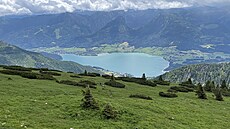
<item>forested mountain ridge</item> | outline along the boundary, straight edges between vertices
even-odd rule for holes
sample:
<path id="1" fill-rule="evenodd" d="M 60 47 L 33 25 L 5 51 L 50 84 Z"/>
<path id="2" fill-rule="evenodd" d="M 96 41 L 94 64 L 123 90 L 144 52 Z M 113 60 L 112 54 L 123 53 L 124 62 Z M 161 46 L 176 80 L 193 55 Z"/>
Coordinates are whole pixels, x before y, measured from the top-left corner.
<path id="1" fill-rule="evenodd" d="M 230 84 L 230 62 L 226 63 L 210 64 L 202 64 L 190 65 L 179 68 L 166 73 L 161 76 L 166 80 L 168 80 L 172 82 L 181 82 L 186 81 L 190 78 L 196 82 L 196 83 L 201 82 L 199 83 L 204 83 L 209 80 L 212 81 L 216 82 L 218 84 L 222 84 L 220 83 L 224 80 L 228 83 L 226 84 Z"/>
<path id="2" fill-rule="evenodd" d="M 41 54 L 34 52 L 27 51 L 15 46 L 0 41 L 0 64 L 3 65 L 17 65 L 26 67 L 41 68 L 46 68 L 60 70 L 65 71 L 69 71 L 73 72 L 80 73 L 84 72 L 86 70 L 90 72 L 99 72 L 93 68 L 88 66 L 84 66 L 77 63 L 65 61 L 60 61 L 45 57 Z"/>

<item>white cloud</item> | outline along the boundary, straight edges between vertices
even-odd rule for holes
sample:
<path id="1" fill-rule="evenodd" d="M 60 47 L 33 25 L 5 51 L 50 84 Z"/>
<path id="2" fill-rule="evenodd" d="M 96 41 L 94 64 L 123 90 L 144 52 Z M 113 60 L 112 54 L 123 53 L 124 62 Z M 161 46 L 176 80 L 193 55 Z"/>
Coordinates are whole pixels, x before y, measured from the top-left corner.
<path id="1" fill-rule="evenodd" d="M 230 0 L 0 0 L 0 16 L 2 15 L 17 14 L 23 14 L 52 13 L 71 12 L 77 9 L 88 10 L 101 10 L 99 11 L 106 10 L 104 11 L 113 10 L 118 10 L 137 9 L 141 9 L 139 10 L 155 8 L 158 9 L 179 8 L 189 7 L 195 5 L 200 5 L 215 4 L 221 2 L 230 2 Z"/>

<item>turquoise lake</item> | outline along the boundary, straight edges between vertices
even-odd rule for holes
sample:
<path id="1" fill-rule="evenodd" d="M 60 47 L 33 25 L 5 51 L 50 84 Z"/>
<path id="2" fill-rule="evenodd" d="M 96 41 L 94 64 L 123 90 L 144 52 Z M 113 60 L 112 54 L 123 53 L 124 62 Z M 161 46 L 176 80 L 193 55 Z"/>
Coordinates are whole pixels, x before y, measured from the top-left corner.
<path id="1" fill-rule="evenodd" d="M 141 77 L 143 73 L 145 73 L 147 77 L 152 77 L 157 76 L 164 73 L 164 69 L 168 67 L 169 63 L 169 62 L 163 59 L 162 57 L 158 56 L 154 56 L 146 54 L 140 53 L 114 53 L 110 54 L 100 54 L 97 56 L 80 56 L 72 54 L 63 54 L 61 55 L 64 61 L 72 61 L 85 65 L 95 66 L 103 68 L 107 70 L 108 70 L 121 73 L 128 73 L 136 77 Z"/>

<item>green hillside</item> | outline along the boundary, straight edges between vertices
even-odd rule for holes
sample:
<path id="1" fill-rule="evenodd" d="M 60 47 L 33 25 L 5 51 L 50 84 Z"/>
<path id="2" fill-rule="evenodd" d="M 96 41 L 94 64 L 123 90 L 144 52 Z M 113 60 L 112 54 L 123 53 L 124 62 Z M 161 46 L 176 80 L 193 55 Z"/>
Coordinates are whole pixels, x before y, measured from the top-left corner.
<path id="1" fill-rule="evenodd" d="M 84 66 L 77 63 L 64 61 L 59 61 L 48 58 L 38 53 L 27 51 L 17 47 L 0 41 L 0 64 L 5 65 L 17 65 L 26 67 L 45 68 L 54 69 L 64 71 L 69 71 L 79 73 L 84 72 L 84 70 L 86 70 L 92 72 L 98 72 L 98 71 L 88 66 Z"/>
<path id="2" fill-rule="evenodd" d="M 230 84 L 230 63 L 220 63 L 218 64 L 202 64 L 190 65 L 179 68 L 163 74 L 163 78 L 172 82 L 180 82 L 188 80 L 188 78 L 190 78 L 194 79 L 195 82 L 199 82 L 204 83 L 208 80 L 210 80 L 214 81 L 218 84 L 221 84 L 222 80 L 226 80 L 227 84 Z"/>
<path id="3" fill-rule="evenodd" d="M 209 99 L 205 100 L 198 99 L 194 92 L 182 93 L 177 93 L 178 97 L 176 98 L 164 98 L 159 96 L 160 91 L 166 92 L 171 86 L 175 86 L 178 84 L 172 84 L 169 86 L 164 86 L 160 85 L 153 87 L 146 86 L 130 82 L 116 81 L 125 84 L 125 88 L 118 88 L 102 85 L 110 80 L 102 77 L 91 77 L 69 73 L 59 72 L 55 71 L 56 75 L 61 74 L 61 76 L 53 76 L 58 80 L 46 80 L 28 79 L 16 75 L 0 74 L 0 128 L 7 129 L 19 129 L 23 128 L 34 129 L 112 129 L 136 129 L 186 129 L 190 128 L 197 129 L 227 129 L 230 125 L 229 115 L 230 111 L 229 102 L 230 104 L 230 98 L 224 96 L 224 101 L 216 101 L 213 97 L 213 93 L 206 93 Z M 64 80 L 82 82 L 86 80 L 96 83 L 96 89 L 92 88 L 91 92 L 98 104 L 100 108 L 99 110 L 85 109 L 81 107 L 83 97 L 82 92 L 85 88 L 63 84 Z M 102 115 L 103 107 L 109 102 L 117 112 L 117 117 L 114 119 L 107 119 Z M 128 97 L 132 94 L 140 94 L 151 97 L 153 100 L 148 100 Z M 33 69 L 32 73 L 38 75 L 45 74 Z M 1 73 L 2 71 L 7 69 L 0 68 Z M 31 74 L 30 70 L 26 71 Z M 47 73 L 55 73 L 50 71 Z"/>

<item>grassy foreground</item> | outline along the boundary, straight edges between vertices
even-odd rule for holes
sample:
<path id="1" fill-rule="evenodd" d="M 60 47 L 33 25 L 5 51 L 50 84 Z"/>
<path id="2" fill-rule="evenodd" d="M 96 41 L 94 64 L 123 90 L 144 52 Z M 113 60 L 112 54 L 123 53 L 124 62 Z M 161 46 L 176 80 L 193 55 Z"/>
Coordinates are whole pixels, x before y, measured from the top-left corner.
<path id="1" fill-rule="evenodd" d="M 107 86 L 104 88 L 98 83 L 103 83 L 109 80 L 101 77 L 70 78 L 71 73 L 62 73 L 62 76 L 56 77 L 59 80 L 73 80 L 77 81 L 84 80 L 94 80 L 97 84 L 97 89 L 91 89 L 92 94 L 99 104 L 100 106 L 100 110 L 86 110 L 81 108 L 82 91 L 84 88 L 59 84 L 54 81 L 46 80 L 32 80 L 16 76 L 0 74 L 0 129 L 19 129 L 23 128 L 34 129 L 104 129 L 136 129 L 134 128 L 143 129 L 226 129 L 230 127 L 230 98 L 225 97 L 223 102 L 215 101 L 212 95 L 208 93 L 208 100 L 201 100 L 196 97 L 194 92 L 188 93 L 178 93 L 178 98 L 166 98 L 160 97 L 158 93 L 161 91 L 167 92 L 168 86 L 162 86 L 152 87 L 144 86 L 133 83 L 121 82 L 127 86 L 121 89 Z M 110 103 L 119 112 L 119 116 L 114 120 L 108 120 L 103 117 L 101 112 L 106 103 Z M 140 93 L 152 97 L 154 100 L 149 100 L 129 98 L 129 95 Z M 12 80 L 8 80 L 9 76 Z"/>

